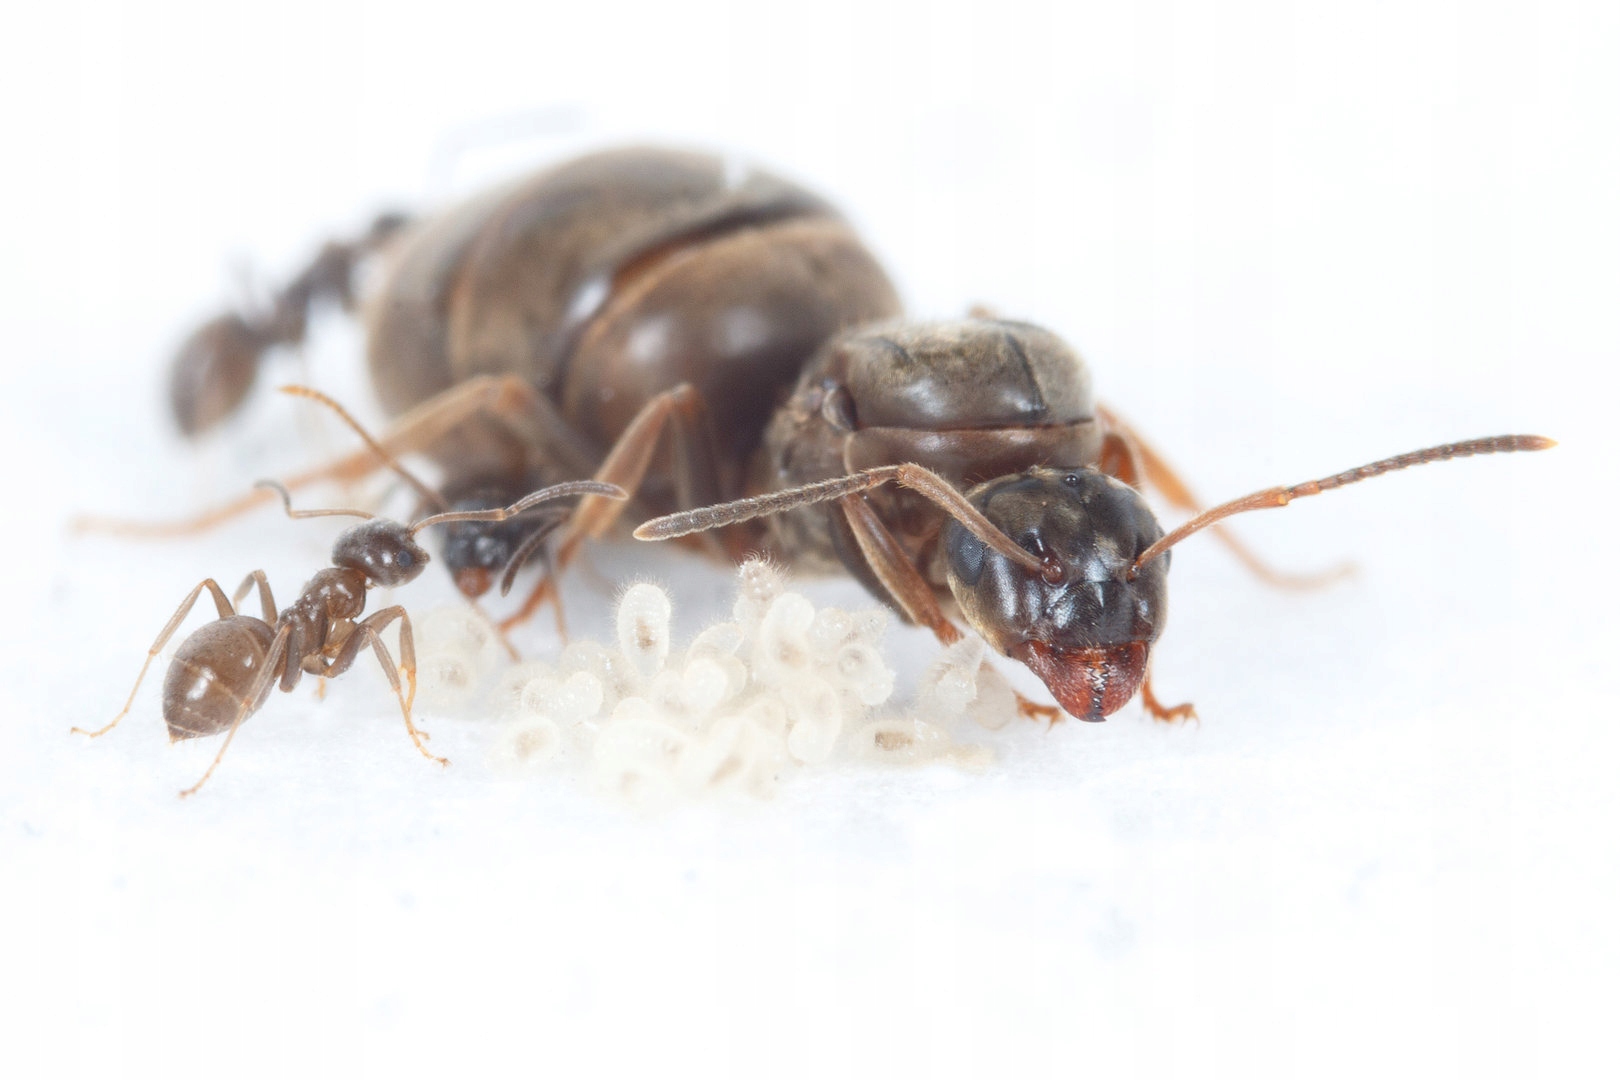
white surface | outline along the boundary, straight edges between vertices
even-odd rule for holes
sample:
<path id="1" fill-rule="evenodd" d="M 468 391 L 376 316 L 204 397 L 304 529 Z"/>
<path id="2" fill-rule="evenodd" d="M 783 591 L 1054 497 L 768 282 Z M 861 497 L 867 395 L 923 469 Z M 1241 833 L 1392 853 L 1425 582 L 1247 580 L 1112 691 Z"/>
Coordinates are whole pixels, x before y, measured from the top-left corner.
<path id="1" fill-rule="evenodd" d="M 0 289 L 8 378 L 0 421 L 11 498 L 0 726 L 0 1047 L 29 1074 L 121 1075 L 653 1070 L 820 1076 L 838 1073 L 1576 1075 L 1614 1068 L 1617 869 L 1613 511 L 1620 232 L 1620 19 L 1612 5 L 1264 5 L 822 4 L 767 16 L 753 2 L 515 13 L 507 5 L 283 4 L 232 15 L 208 5 L 82 3 L 12 12 L 0 53 L 9 215 Z M 158 409 L 161 364 L 181 333 L 228 297 L 234 263 L 279 281 L 318 241 L 392 202 L 418 206 L 531 162 L 634 137 L 736 149 L 803 179 L 839 202 L 871 238 L 918 314 L 952 314 L 977 301 L 1054 326 L 1086 353 L 1100 388 L 1214 499 L 1446 439 L 1524 429 L 1561 438 L 1552 454 L 1437 466 L 1243 521 L 1240 531 L 1279 565 L 1306 568 L 1354 557 L 1360 576 L 1326 593 L 1287 596 L 1261 588 L 1207 541 L 1177 551 L 1170 627 L 1156 655 L 1161 691 L 1198 702 L 1200 726 L 1158 728 L 1128 709 L 1106 724 L 1006 730 L 989 774 L 854 772 L 792 784 L 776 803 L 701 807 L 645 821 L 562 784 L 497 782 L 482 764 L 490 730 L 464 718 L 422 717 L 455 766 L 442 772 L 412 751 L 374 674 L 269 702 L 198 799 L 178 801 L 214 748 L 165 745 L 153 683 L 123 728 L 91 745 L 66 730 L 112 716 L 159 625 L 196 580 L 266 567 L 283 601 L 326 555 L 327 528 L 263 515 L 207 537 L 151 547 L 66 536 L 74 511 L 176 514 L 343 442 L 269 399 L 232 434 L 198 454 L 176 444 Z M 681 633 L 695 633 L 724 583 L 675 553 L 601 551 L 599 570 L 672 583 Z M 347 398 L 363 386 L 353 334 L 323 325 L 310 376 Z M 582 572 L 568 583 L 575 626 L 604 635 L 611 590 Z M 502 122 L 561 131 L 475 150 L 446 165 L 436 148 Z M 435 576 L 399 596 L 426 609 L 450 594 Z M 910 641 L 912 675 L 932 646 Z"/>

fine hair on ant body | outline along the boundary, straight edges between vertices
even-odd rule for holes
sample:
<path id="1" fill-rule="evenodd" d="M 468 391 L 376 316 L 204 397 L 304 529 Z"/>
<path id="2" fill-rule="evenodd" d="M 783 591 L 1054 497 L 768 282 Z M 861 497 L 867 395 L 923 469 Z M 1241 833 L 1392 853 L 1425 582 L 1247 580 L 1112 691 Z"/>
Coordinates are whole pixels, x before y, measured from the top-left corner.
<path id="1" fill-rule="evenodd" d="M 357 509 L 293 510 L 287 489 L 273 480 L 259 483 L 281 494 L 288 517 L 356 516 L 367 520 L 344 531 L 334 543 L 331 566 L 316 572 L 293 603 L 278 613 L 265 572 L 252 571 L 229 600 L 214 578 L 205 579 L 192 590 L 157 636 L 121 712 L 107 725 L 95 731 L 75 727 L 72 731 L 98 738 L 126 717 L 155 656 L 165 647 L 205 589 L 213 598 L 220 617 L 184 639 L 168 668 L 163 691 L 163 714 L 172 741 L 226 732 L 226 739 L 203 776 L 180 796 L 195 794 L 214 772 L 243 721 L 262 707 L 278 679 L 281 690 L 291 692 L 305 673 L 328 679 L 346 672 L 369 643 L 400 704 L 407 731 L 421 754 L 445 766 L 449 760 L 431 753 L 424 744 L 428 737 L 411 718 L 416 686 L 416 658 L 410 617 L 401 605 L 393 605 L 363 618 L 368 588 L 401 586 L 415 579 L 431 559 L 414 538 L 425 527 L 465 521 L 503 521 L 557 499 L 590 494 L 623 500 L 625 493 L 615 485 L 585 479 L 544 487 L 503 508 L 435 513 L 407 525 Z M 283 387 L 284 391 L 319 401 L 336 411 L 404 480 L 433 500 L 438 497 L 382 449 L 346 410 L 324 394 L 305 387 Z M 383 628 L 399 622 L 399 665 L 380 636 Z M 256 585 L 263 618 L 243 615 L 237 607 Z M 563 521 L 558 517 L 539 526 L 542 534 Z"/>

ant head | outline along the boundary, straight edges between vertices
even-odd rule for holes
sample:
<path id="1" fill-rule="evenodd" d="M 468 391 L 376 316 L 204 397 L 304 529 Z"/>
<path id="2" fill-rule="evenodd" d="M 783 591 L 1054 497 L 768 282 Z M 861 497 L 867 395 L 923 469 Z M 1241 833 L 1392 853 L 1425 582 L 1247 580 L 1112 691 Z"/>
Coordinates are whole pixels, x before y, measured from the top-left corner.
<path id="1" fill-rule="evenodd" d="M 415 579 L 430 560 L 428 553 L 415 542 L 411 528 L 398 522 L 381 518 L 373 518 L 343 532 L 334 544 L 332 560 L 336 566 L 360 571 L 372 585 L 387 587 L 403 585 Z"/>
<path id="2" fill-rule="evenodd" d="M 969 623 L 992 645 L 1032 668 L 1067 712 L 1083 720 L 1100 721 L 1124 705 L 1134 695 L 1146 672 L 1149 648 L 1164 626 L 1169 554 L 1133 570 L 1134 561 L 1163 533 L 1142 497 L 1128 485 L 1090 469 L 1035 468 L 975 486 L 965 495 L 1000 530 L 1042 562 L 1040 571 L 1028 570 L 990 548 L 955 520 L 948 517 L 942 535 L 949 585 Z"/>

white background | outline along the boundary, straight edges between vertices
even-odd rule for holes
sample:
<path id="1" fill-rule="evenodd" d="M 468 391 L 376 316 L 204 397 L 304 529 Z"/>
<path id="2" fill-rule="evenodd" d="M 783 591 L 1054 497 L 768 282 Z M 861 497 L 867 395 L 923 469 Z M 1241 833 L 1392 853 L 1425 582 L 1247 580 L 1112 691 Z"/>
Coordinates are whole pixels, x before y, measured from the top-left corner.
<path id="1" fill-rule="evenodd" d="M 1287 1075 L 1566 1076 L 1612 1070 L 1617 930 L 1613 411 L 1620 344 L 1620 16 L 1612 4 L 868 4 L 499 5 L 473 1 L 438 8 L 397 3 L 27 5 L 7 13 L 0 49 L 5 237 L 0 253 L 1 438 L 9 485 L 0 717 L 0 1051 L 35 1074 L 142 1075 L 656 1070 L 729 1074 Z M 178 337 L 253 281 L 284 279 L 318 243 L 390 205 L 422 207 L 580 148 L 642 138 L 737 151 L 803 180 L 848 210 L 921 315 L 952 315 L 977 302 L 1055 327 L 1090 359 L 1099 389 L 1215 499 L 1434 442 L 1519 429 L 1560 438 L 1551 454 L 1436 466 L 1245 520 L 1240 531 L 1278 565 L 1307 569 L 1354 557 L 1358 576 L 1319 594 L 1278 594 L 1259 586 L 1208 540 L 1177 551 L 1170 627 L 1155 656 L 1161 691 L 1199 704 L 1200 726 L 1155 727 L 1130 707 L 1106 724 L 1005 730 L 988 774 L 865 771 L 798 777 L 775 802 L 628 815 L 569 782 L 499 782 L 482 763 L 490 729 L 469 718 L 422 717 L 455 765 L 441 772 L 415 755 L 375 674 L 269 702 L 198 799 L 176 800 L 215 750 L 165 744 L 154 682 L 116 733 L 90 744 L 66 729 L 111 718 L 156 630 L 196 580 L 266 567 L 283 601 L 323 559 L 334 528 L 263 515 L 212 535 L 155 546 L 69 536 L 74 512 L 173 516 L 346 443 L 286 403 L 262 398 L 236 430 L 198 451 L 178 444 L 161 413 L 160 372 Z M 726 584 L 675 553 L 603 551 L 603 573 L 678 582 L 684 632 L 698 629 Z M 331 320 L 300 374 L 363 403 L 357 339 Z M 613 587 L 577 574 L 568 587 L 576 627 L 601 635 Z M 422 609 L 450 595 L 432 574 L 400 597 Z M 932 648 L 919 634 L 901 639 L 911 677 Z"/>

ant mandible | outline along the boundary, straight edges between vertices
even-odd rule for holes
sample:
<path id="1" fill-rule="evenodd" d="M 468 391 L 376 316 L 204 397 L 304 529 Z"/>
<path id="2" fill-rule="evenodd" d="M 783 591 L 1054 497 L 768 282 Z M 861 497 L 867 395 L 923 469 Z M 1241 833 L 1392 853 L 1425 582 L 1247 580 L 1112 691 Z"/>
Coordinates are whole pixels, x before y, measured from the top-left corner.
<path id="1" fill-rule="evenodd" d="M 424 746 L 427 735 L 412 722 L 416 664 L 411 618 L 400 604 L 391 606 L 362 619 L 369 587 L 398 587 L 415 579 L 431 559 L 414 538 L 423 528 L 455 522 L 506 520 L 552 500 L 589 494 L 624 500 L 626 492 L 612 484 L 582 479 L 541 488 L 504 508 L 435 513 L 408 525 L 355 509 L 294 510 L 287 489 L 273 480 L 258 484 L 280 492 L 288 517 L 357 516 L 368 520 L 344 531 L 333 545 L 332 566 L 316 572 L 292 604 L 278 613 L 266 575 L 261 569 L 248 574 L 230 601 L 213 578 L 205 579 L 192 590 L 157 636 L 121 712 L 108 724 L 95 732 L 76 727 L 72 730 L 95 738 L 108 732 L 128 714 L 149 668 L 206 589 L 214 599 L 220 618 L 187 636 L 171 661 L 163 687 L 163 713 L 172 741 L 227 732 L 224 743 L 199 781 L 179 795 L 192 796 L 212 775 L 243 721 L 262 707 L 278 679 L 282 691 L 293 691 L 304 673 L 330 679 L 346 672 L 369 643 L 398 699 L 408 733 L 420 753 L 444 766 L 449 762 Z M 438 497 L 383 450 L 346 410 L 321 392 L 293 385 L 282 390 L 319 401 L 336 411 L 394 470 L 431 501 Z M 236 608 L 256 584 L 263 618 L 242 615 Z M 400 662 L 397 666 L 380 632 L 398 620 Z M 564 521 L 561 516 L 540 526 L 542 534 Z"/>

